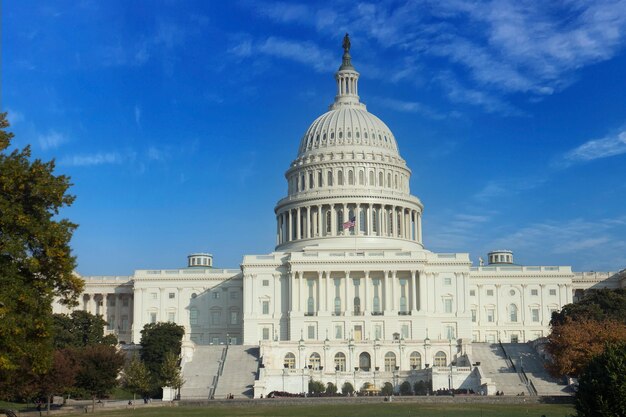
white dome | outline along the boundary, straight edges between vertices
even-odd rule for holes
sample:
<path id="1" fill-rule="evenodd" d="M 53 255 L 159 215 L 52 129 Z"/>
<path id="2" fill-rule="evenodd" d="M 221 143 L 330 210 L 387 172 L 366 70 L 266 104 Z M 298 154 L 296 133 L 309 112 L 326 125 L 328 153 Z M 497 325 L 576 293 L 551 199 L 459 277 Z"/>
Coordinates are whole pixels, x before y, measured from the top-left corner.
<path id="1" fill-rule="evenodd" d="M 335 150 L 342 147 L 348 147 L 352 150 L 356 147 L 383 150 L 397 154 L 398 150 L 396 140 L 387 125 L 374 115 L 362 108 L 347 106 L 335 110 L 331 110 L 318 117 L 309 127 L 301 140 L 298 156 L 301 157 L 312 151 L 321 150 Z"/>

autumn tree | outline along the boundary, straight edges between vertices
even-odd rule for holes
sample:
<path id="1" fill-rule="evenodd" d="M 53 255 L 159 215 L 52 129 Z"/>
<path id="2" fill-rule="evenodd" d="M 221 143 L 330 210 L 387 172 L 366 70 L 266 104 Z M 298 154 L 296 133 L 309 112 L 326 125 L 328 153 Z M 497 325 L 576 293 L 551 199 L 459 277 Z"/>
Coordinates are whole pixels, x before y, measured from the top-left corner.
<path id="1" fill-rule="evenodd" d="M 626 343 L 608 344 L 602 354 L 594 357 L 581 375 L 575 401 L 575 406 L 579 417 L 595 416 L 602 417 L 626 416 L 626 370 Z"/>
<path id="2" fill-rule="evenodd" d="M 95 410 L 95 399 L 100 398 L 108 394 L 118 385 L 117 378 L 124 364 L 124 355 L 112 346 L 100 344 L 94 344 L 75 351 L 79 362 L 79 370 L 76 379 L 76 387 L 89 394 L 92 399 L 92 411 Z"/>
<path id="3" fill-rule="evenodd" d="M 22 375 L 30 373 L 44 374 L 51 368 L 53 347 L 51 338 L 52 318 L 52 302 L 56 296 L 63 303 L 72 305 L 83 288 L 83 281 L 73 273 L 75 266 L 75 259 L 71 254 L 69 243 L 76 225 L 69 221 L 58 217 L 60 210 L 72 204 L 74 197 L 66 193 L 71 185 L 67 176 L 54 174 L 55 161 L 45 162 L 38 159 L 32 160 L 30 147 L 9 151 L 13 134 L 7 131 L 8 125 L 5 113 L 0 113 L 0 351 L 0 390 L 6 393 L 21 382 Z"/>
<path id="4" fill-rule="evenodd" d="M 576 321 L 567 317 L 564 323 L 553 327 L 548 339 L 547 351 L 552 355 L 552 359 L 547 368 L 553 375 L 558 376 L 568 375 L 574 377 L 579 376 L 593 357 L 602 353 L 607 343 L 613 343 L 622 341 L 626 342 L 626 327 L 623 323 L 613 320 L 600 321 L 583 319 Z"/>
<path id="5" fill-rule="evenodd" d="M 35 379 L 37 391 L 40 397 L 46 398 L 46 405 L 47 413 L 50 414 L 50 406 L 53 395 L 62 395 L 69 391 L 74 385 L 79 368 L 74 354 L 69 350 L 55 350 L 53 354 L 53 364 L 51 369 L 44 374 L 37 375 Z"/>

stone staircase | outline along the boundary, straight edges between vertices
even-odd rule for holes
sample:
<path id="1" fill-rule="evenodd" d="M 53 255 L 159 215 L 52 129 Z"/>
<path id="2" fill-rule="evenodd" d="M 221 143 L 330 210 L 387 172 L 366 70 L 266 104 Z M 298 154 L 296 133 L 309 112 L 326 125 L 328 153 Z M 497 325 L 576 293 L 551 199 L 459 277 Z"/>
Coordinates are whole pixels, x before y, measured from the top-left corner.
<path id="1" fill-rule="evenodd" d="M 545 368 L 545 362 L 530 344 L 522 343 L 517 344 L 513 343 L 503 343 L 502 345 L 509 356 L 513 361 L 517 369 L 522 370 L 534 387 L 538 395 L 570 395 L 571 392 L 567 386 L 559 383 L 559 380 L 551 377 Z"/>
<path id="2" fill-rule="evenodd" d="M 214 346 L 205 346 L 197 345 L 194 350 L 193 356 L 191 361 L 186 362 L 183 366 L 182 372 L 185 382 L 181 390 L 181 399 L 185 400 L 202 399 L 209 399 L 215 390 L 218 379 L 218 375 L 225 352 L 226 346 L 222 345 Z"/>
<path id="3" fill-rule="evenodd" d="M 529 396 L 531 393 L 516 371 L 511 365 L 499 344 L 478 343 L 474 342 L 472 345 L 472 354 L 471 356 L 472 362 L 480 362 L 480 366 L 483 376 L 490 379 L 495 384 L 498 391 L 502 391 L 507 395 L 516 395 L 522 393 Z"/>
<path id="4" fill-rule="evenodd" d="M 259 358 L 259 350 L 258 346 L 230 345 L 229 344 L 223 370 L 218 381 L 214 396 L 215 399 L 225 399 L 229 393 L 238 398 L 246 397 L 253 398 L 253 387 L 258 374 Z"/>

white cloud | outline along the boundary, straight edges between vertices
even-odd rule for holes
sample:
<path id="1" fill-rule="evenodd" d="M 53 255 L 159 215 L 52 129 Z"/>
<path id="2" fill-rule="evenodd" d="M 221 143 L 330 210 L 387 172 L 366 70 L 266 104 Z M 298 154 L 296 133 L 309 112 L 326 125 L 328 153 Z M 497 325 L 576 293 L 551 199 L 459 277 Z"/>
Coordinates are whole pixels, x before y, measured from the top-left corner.
<path id="1" fill-rule="evenodd" d="M 137 105 L 135 105 L 134 108 L 134 116 L 136 124 L 139 127 L 141 127 L 141 120 L 142 112 L 141 108 Z"/>
<path id="2" fill-rule="evenodd" d="M 377 97 L 371 97 L 372 101 L 378 104 L 400 112 L 413 113 L 420 114 L 429 118 L 437 120 L 441 120 L 446 118 L 446 115 L 433 110 L 421 103 L 417 102 L 397 100 L 396 99 Z"/>
<path id="3" fill-rule="evenodd" d="M 569 165 L 576 162 L 582 162 L 614 156 L 626 153 L 626 130 L 613 135 L 605 137 L 601 139 L 597 139 L 591 140 L 566 153 L 564 157 L 565 165 Z"/>
<path id="4" fill-rule="evenodd" d="M 313 43 L 308 41 L 300 42 L 274 37 L 270 37 L 256 47 L 258 52 L 263 54 L 291 60 L 310 66 L 320 72 L 325 72 L 335 70 L 336 63 L 331 54 L 327 51 L 321 49 Z"/>
<path id="5" fill-rule="evenodd" d="M 491 180 L 479 191 L 473 196 L 474 199 L 482 202 L 486 202 L 505 195 L 511 195 L 516 194 L 533 189 L 540 186 L 545 183 L 546 180 L 542 178 L 509 178 L 505 179 Z"/>
<path id="6" fill-rule="evenodd" d="M 7 119 L 10 125 L 10 126 L 14 126 L 18 123 L 22 122 L 24 120 L 24 116 L 22 113 L 12 109 L 7 109 Z"/>
<path id="7" fill-rule="evenodd" d="M 56 149 L 57 148 L 68 141 L 68 138 L 64 135 L 55 131 L 51 131 L 46 134 L 42 134 L 38 136 L 38 142 L 42 150 Z"/>
<path id="8" fill-rule="evenodd" d="M 102 151 L 97 153 L 77 155 L 69 156 L 62 159 L 60 163 L 63 165 L 74 166 L 95 166 L 107 164 L 121 164 L 123 160 L 122 156 L 116 152 L 103 153 Z"/>

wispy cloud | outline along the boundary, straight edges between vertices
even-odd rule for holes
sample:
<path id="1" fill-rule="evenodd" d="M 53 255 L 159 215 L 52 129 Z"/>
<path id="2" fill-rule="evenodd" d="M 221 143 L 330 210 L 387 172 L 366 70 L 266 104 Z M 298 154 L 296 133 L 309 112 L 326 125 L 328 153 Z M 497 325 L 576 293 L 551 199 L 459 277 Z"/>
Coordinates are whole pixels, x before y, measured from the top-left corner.
<path id="1" fill-rule="evenodd" d="M 526 178 L 514 178 L 491 180 L 479 191 L 472 198 L 481 202 L 486 202 L 505 195 L 512 195 L 533 189 L 540 186 L 546 182 L 546 178 L 531 177 Z"/>
<path id="2" fill-rule="evenodd" d="M 568 166 L 575 163 L 589 161 L 618 155 L 626 153 L 626 130 L 625 130 L 612 135 L 599 139 L 591 140 L 573 149 L 566 153 L 560 163 L 562 165 Z"/>
<path id="3" fill-rule="evenodd" d="M 41 134 L 37 137 L 40 148 L 45 151 L 51 149 L 55 149 L 70 140 L 64 135 L 55 131 L 51 131 L 46 134 Z"/>
<path id="4" fill-rule="evenodd" d="M 24 117 L 23 113 L 20 112 L 12 109 L 7 109 L 7 118 L 10 125 L 10 126 L 14 126 L 19 123 L 23 121 L 24 121 Z"/>
<path id="5" fill-rule="evenodd" d="M 446 119 L 448 115 L 436 111 L 423 104 L 418 102 L 397 100 L 395 99 L 380 97 L 370 97 L 377 105 L 381 105 L 397 111 L 409 113 L 416 113 L 432 119 L 439 120 Z"/>
<path id="6" fill-rule="evenodd" d="M 141 129 L 141 120 L 142 112 L 141 108 L 137 105 L 135 105 L 134 108 L 134 116 L 137 127 L 140 127 Z"/>
<path id="7" fill-rule="evenodd" d="M 121 164 L 124 159 L 119 153 L 115 152 L 96 152 L 98 153 L 74 155 L 63 158 L 60 162 L 62 165 L 83 167 L 103 165 L 106 164 Z"/>

